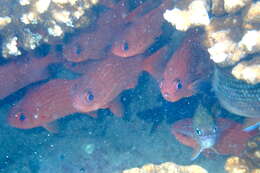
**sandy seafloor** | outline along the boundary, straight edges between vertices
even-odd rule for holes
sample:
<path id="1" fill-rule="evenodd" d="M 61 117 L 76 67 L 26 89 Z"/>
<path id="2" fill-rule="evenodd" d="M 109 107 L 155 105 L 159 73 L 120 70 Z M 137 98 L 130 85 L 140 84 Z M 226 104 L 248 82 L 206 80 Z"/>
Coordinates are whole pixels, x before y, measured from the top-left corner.
<path id="1" fill-rule="evenodd" d="M 134 90 L 124 94 L 122 100 L 126 101 L 130 99 L 129 103 L 125 105 L 126 114 L 124 118 L 119 118 L 112 115 L 107 110 L 99 111 L 99 118 L 95 119 L 83 114 L 77 114 L 65 117 L 57 122 L 59 129 L 59 134 L 53 134 L 42 128 L 37 128 L 29 130 L 16 129 L 9 126 L 5 121 L 6 115 L 8 111 L 8 104 L 1 105 L 1 122 L 0 141 L 1 145 L 0 150 L 0 172 L 7 173 L 118 173 L 125 169 L 141 166 L 148 163 L 152 163 L 157 164 L 170 161 L 179 164 L 189 165 L 191 163 L 200 165 L 208 170 L 209 173 L 223 173 L 226 156 L 219 156 L 215 155 L 208 158 L 202 155 L 192 163 L 190 160 L 192 149 L 180 144 L 170 132 L 170 120 L 166 118 L 156 118 L 169 116 L 173 119 L 178 119 L 185 118 L 189 113 L 182 110 L 194 109 L 192 99 L 185 100 L 179 104 L 171 104 L 167 103 L 161 99 L 157 86 L 150 78 L 146 76 L 143 84 L 138 87 Z M 148 112 L 146 107 L 151 110 L 153 110 Z M 124 95 L 130 95 L 130 97 L 125 97 Z M 152 111 L 154 115 L 150 115 Z M 153 123 L 159 121 L 160 123 Z"/>

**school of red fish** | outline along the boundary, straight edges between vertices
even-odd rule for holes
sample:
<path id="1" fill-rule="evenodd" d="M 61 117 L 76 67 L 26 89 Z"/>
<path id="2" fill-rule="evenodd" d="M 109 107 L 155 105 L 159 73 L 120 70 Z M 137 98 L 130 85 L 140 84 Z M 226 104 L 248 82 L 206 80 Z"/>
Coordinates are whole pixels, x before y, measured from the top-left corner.
<path id="1" fill-rule="evenodd" d="M 29 53 L 24 57 L 0 66 L 0 81 L 2 81 L 0 87 L 0 99 L 3 99 L 20 89 L 39 81 L 47 80 L 47 82 L 32 87 L 21 100 L 14 104 L 7 118 L 10 125 L 17 128 L 26 129 L 37 127 L 43 127 L 49 130 L 53 130 L 51 123 L 60 118 L 77 112 L 86 113 L 92 117 L 96 117 L 96 110 L 103 108 L 109 108 L 113 114 L 119 117 L 123 117 L 123 111 L 119 96 L 122 91 L 135 87 L 140 73 L 146 71 L 157 80 L 163 98 L 171 102 L 175 102 L 183 98 L 190 97 L 198 92 L 198 86 L 201 81 L 208 80 L 213 68 L 207 52 L 201 43 L 202 37 L 200 30 L 196 29 L 189 30 L 185 35 L 178 49 L 167 58 L 171 48 L 168 44 L 164 45 L 154 53 L 147 55 L 145 52 L 156 40 L 162 33 L 163 17 L 163 12 L 167 9 L 172 9 L 174 4 L 172 0 L 162 0 L 156 7 L 151 7 L 154 2 L 149 0 L 139 4 L 134 10 L 128 10 L 127 0 L 121 0 L 117 3 L 111 4 L 106 4 L 106 1 L 100 3 L 108 8 L 98 17 L 94 31 L 81 32 L 78 36 L 73 37 L 69 43 L 63 45 L 62 55 L 54 53 L 52 49 L 47 56 L 40 58 L 34 58 L 32 53 Z M 51 64 L 62 63 L 70 70 L 81 75 L 74 79 L 69 79 L 51 78 L 48 72 L 48 68 Z M 228 144 L 221 140 L 217 145 L 219 153 L 230 154 L 236 154 L 241 149 L 227 148 Z M 245 143 L 250 135 L 245 132 L 235 136 L 236 130 L 231 131 L 229 127 L 228 137 L 233 144 L 232 139 L 238 139 L 237 136 L 246 136 L 245 139 L 241 139 L 240 142 Z M 195 147 L 194 140 L 190 140 L 185 136 L 172 132 L 178 139 L 187 146 Z M 191 127 L 190 120 L 185 120 L 185 122 L 174 124 L 174 128 L 179 127 L 184 127 L 182 123 L 187 124 Z M 241 130 L 241 126 L 232 121 L 232 125 Z M 218 119 L 218 122 L 229 120 Z M 224 139 L 225 135 L 220 136 Z"/>

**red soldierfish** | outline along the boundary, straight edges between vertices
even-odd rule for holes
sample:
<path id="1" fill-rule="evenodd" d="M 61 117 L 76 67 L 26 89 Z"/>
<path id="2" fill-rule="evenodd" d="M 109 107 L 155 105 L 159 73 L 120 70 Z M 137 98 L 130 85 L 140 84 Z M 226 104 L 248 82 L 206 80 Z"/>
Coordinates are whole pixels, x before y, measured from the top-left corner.
<path id="1" fill-rule="evenodd" d="M 111 103 L 123 90 L 135 87 L 139 73 L 143 70 L 142 66 L 143 58 L 142 56 L 138 56 L 128 59 L 123 59 L 116 56 L 112 55 L 100 62 L 98 65 L 90 67 L 90 68 L 81 79 L 81 82 L 75 84 L 75 85 L 72 89 L 71 94 L 73 98 L 73 105 L 78 111 L 83 112 L 89 112 L 97 110 L 101 108 L 111 108 L 111 111 L 120 117 L 121 112 L 118 102 Z"/>
<path id="2" fill-rule="evenodd" d="M 122 113 L 120 106 L 117 101 L 118 95 L 124 90 L 135 87 L 138 77 L 141 71 L 146 70 L 149 66 L 145 63 L 151 63 L 150 61 L 146 61 L 143 56 L 139 55 L 128 59 L 124 59 L 113 55 L 109 55 L 111 56 L 101 61 L 95 66 L 91 66 L 82 78 L 80 83 L 76 83 L 73 88 L 71 93 L 73 97 L 73 105 L 78 111 L 83 112 L 87 112 L 94 111 L 101 108 L 110 108 L 112 112 L 116 115 L 120 116 Z M 147 71 L 150 72 L 149 68 Z"/>
<path id="3" fill-rule="evenodd" d="M 42 126 L 50 130 L 50 126 L 47 124 L 55 120 L 70 114 L 77 112 L 77 111 L 72 105 L 72 99 L 70 93 L 71 88 L 77 80 L 71 80 L 55 79 L 48 82 L 29 91 L 24 98 L 14 105 L 10 111 L 8 118 L 9 125 L 19 128 L 26 129 L 35 127 Z"/>
<path id="4" fill-rule="evenodd" d="M 97 29 L 92 32 L 81 33 L 79 37 L 74 37 L 70 43 L 64 45 L 64 51 L 63 55 L 66 59 L 70 61 L 77 62 L 85 61 L 89 59 L 99 59 L 105 56 L 107 52 L 105 51 L 108 46 L 113 39 L 115 34 L 118 34 L 125 26 L 125 22 L 124 20 L 128 12 L 126 2 L 126 0 L 121 0 L 118 4 L 117 3 L 113 9 L 109 9 L 100 16 L 97 23 Z"/>
<path id="5" fill-rule="evenodd" d="M 187 35 L 184 40 L 181 46 L 173 55 L 167 64 L 165 70 L 163 74 L 163 79 L 160 84 L 161 92 L 164 98 L 169 101 L 174 102 L 179 100 L 185 97 L 193 96 L 197 91 L 198 84 L 209 77 L 209 73 L 212 69 L 210 60 L 209 59 L 207 51 L 205 51 L 200 43 L 200 34 L 196 31 L 188 31 Z"/>
<path id="6" fill-rule="evenodd" d="M 115 41 L 112 46 L 112 53 L 118 56 L 123 57 L 128 57 L 143 53 L 154 41 L 154 39 L 160 35 L 161 33 L 161 25 L 164 20 L 163 19 L 163 15 L 164 11 L 168 8 L 171 8 L 173 4 L 173 0 L 164 0 L 161 5 L 157 8 L 152 10 L 143 16 L 135 19 L 132 25 L 124 30 Z M 143 3 L 145 4 L 136 8 L 142 8 L 147 2 Z"/>
<path id="7" fill-rule="evenodd" d="M 11 110 L 8 117 L 9 124 L 15 127 L 24 129 L 42 126 L 50 130 L 51 128 L 49 123 L 57 119 L 76 112 L 82 112 L 89 113 L 100 108 L 105 108 L 109 107 L 114 114 L 120 116 L 122 113 L 120 109 L 120 105 L 116 98 L 123 90 L 134 87 L 137 81 L 138 76 L 141 71 L 147 67 L 147 66 L 142 56 L 138 56 L 128 59 L 124 59 L 114 56 L 102 60 L 81 64 L 78 70 L 85 74 L 80 78 L 73 80 L 54 79 L 40 86 L 38 86 L 29 91 L 23 99 L 16 104 L 14 106 Z M 89 115 L 94 116 L 94 113 Z"/>
<path id="8" fill-rule="evenodd" d="M 245 149 L 247 141 L 248 141 L 250 137 L 254 136 L 257 132 L 253 131 L 249 133 L 243 131 L 242 124 L 240 124 L 234 121 L 222 118 L 217 118 L 216 122 L 217 126 L 218 129 L 219 127 L 219 136 L 214 146 L 213 146 L 215 151 L 214 152 L 218 154 L 229 155 L 240 155 L 243 150 Z M 191 118 L 187 118 L 178 121 L 173 124 L 172 129 L 172 133 L 176 138 L 177 140 L 183 144 L 193 148 L 196 149 L 199 145 L 193 136 L 194 132 L 194 130 L 192 126 L 192 122 L 193 123 Z M 207 151 L 209 150 L 204 150 Z"/>
<path id="9" fill-rule="evenodd" d="M 0 99 L 4 98 L 14 92 L 34 82 L 35 82 L 46 79 L 50 76 L 49 75 L 47 68 L 51 63 L 62 61 L 53 54 L 51 53 L 45 57 L 37 58 L 31 57 L 34 55 L 29 55 L 29 57 L 20 57 L 18 60 L 12 61 L 10 63 L 0 66 L 0 79 L 1 83 L 0 88 Z"/>

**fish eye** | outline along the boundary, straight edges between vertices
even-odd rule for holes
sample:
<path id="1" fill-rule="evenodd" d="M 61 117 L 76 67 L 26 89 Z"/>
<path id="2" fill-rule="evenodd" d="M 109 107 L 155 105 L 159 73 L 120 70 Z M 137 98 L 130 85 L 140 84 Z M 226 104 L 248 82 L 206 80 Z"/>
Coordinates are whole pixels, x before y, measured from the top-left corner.
<path id="1" fill-rule="evenodd" d="M 94 96 L 92 92 L 90 91 L 88 91 L 87 94 L 87 101 L 93 101 L 94 100 Z"/>
<path id="2" fill-rule="evenodd" d="M 26 119 L 26 115 L 25 117 L 24 113 L 21 113 L 19 116 L 19 120 L 22 121 L 24 121 Z"/>
<path id="3" fill-rule="evenodd" d="M 217 127 L 214 127 L 213 130 L 214 133 L 218 132 L 217 131 Z"/>
<path id="4" fill-rule="evenodd" d="M 176 89 L 181 89 L 183 86 L 181 80 L 178 79 L 176 83 Z"/>
<path id="5" fill-rule="evenodd" d="M 125 51 L 129 50 L 129 44 L 126 42 L 124 42 L 123 47 L 124 52 Z"/>
<path id="6" fill-rule="evenodd" d="M 65 155 L 63 154 L 61 154 L 60 157 L 61 160 L 64 160 L 65 159 Z"/>
<path id="7" fill-rule="evenodd" d="M 85 169 L 84 168 L 80 168 L 80 172 L 83 172 L 81 173 L 85 172 Z"/>
<path id="8" fill-rule="evenodd" d="M 198 136 L 201 136 L 202 134 L 201 130 L 198 128 L 197 127 L 195 131 Z"/>
<path id="9" fill-rule="evenodd" d="M 80 45 L 78 44 L 77 43 L 75 52 L 78 56 L 82 51 L 82 49 Z"/>

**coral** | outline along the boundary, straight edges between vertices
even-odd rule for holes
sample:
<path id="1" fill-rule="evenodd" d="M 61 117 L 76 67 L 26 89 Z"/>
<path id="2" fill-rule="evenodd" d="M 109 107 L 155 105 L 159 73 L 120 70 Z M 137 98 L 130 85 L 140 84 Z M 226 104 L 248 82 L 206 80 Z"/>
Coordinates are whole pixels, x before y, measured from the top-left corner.
<path id="1" fill-rule="evenodd" d="M 179 30 L 185 31 L 191 27 L 198 26 L 206 26 L 210 25 L 209 11 L 210 11 L 215 15 L 222 15 L 226 13 L 235 13 L 239 11 L 245 7 L 250 5 L 253 2 L 250 0 L 239 0 L 235 1 L 231 0 L 212 0 L 212 2 L 207 0 L 183 0 L 185 1 L 181 1 L 177 2 L 175 8 L 171 10 L 167 10 L 164 14 L 164 18 Z M 258 18 L 256 14 L 259 14 L 259 10 L 257 10 L 259 5 L 257 4 L 252 4 L 252 8 L 247 8 L 247 12 L 245 16 L 245 18 L 250 20 Z"/>
<path id="2" fill-rule="evenodd" d="M 260 168 L 260 135 L 256 136 L 249 140 L 247 144 L 247 148 L 246 148 L 244 156 L 248 161 L 249 162 L 255 167 Z"/>
<path id="3" fill-rule="evenodd" d="M 124 170 L 123 173 L 207 173 L 207 171 L 203 168 L 197 165 L 183 166 L 181 166 L 171 162 L 166 162 L 159 165 L 149 164 L 145 165 L 141 168 L 133 168 L 128 170 Z"/>
<path id="4" fill-rule="evenodd" d="M 166 10 L 166 12 L 164 14 L 164 18 L 173 25 L 177 27 L 176 28 L 177 30 L 186 31 L 191 27 L 195 26 L 208 25 L 210 21 L 209 19 L 208 12 L 208 8 L 209 10 L 208 4 L 206 0 L 193 0 L 186 9 L 182 10 L 177 7 L 171 10 Z"/>
<path id="5" fill-rule="evenodd" d="M 212 0 L 212 13 L 215 15 L 221 15 L 225 14 L 224 3 L 224 1 L 222 0 Z"/>
<path id="6" fill-rule="evenodd" d="M 248 164 L 245 160 L 238 157 L 231 157 L 227 159 L 225 166 L 225 170 L 229 173 L 250 173 L 250 169 Z"/>
<path id="7" fill-rule="evenodd" d="M 253 60 L 248 61 L 245 61 L 241 62 L 232 69 L 232 74 L 238 79 L 243 80 L 250 84 L 256 84 L 260 82 L 260 56 L 257 56 L 252 59 Z"/>
<path id="8" fill-rule="evenodd" d="M 213 14 L 219 16 L 228 13 L 235 13 L 239 11 L 242 8 L 250 4 L 251 2 L 251 0 L 235 0 L 237 1 L 229 0 L 212 0 L 212 12 Z"/>
<path id="9" fill-rule="evenodd" d="M 260 137 L 259 135 L 252 138 L 248 141 L 247 146 L 243 154 L 239 157 L 235 157 L 233 156 L 227 159 L 225 166 L 225 170 L 230 173 L 259 173 L 260 171 Z"/>
<path id="10" fill-rule="evenodd" d="M 244 56 L 245 52 L 242 51 L 238 49 L 237 43 L 242 36 L 241 25 L 242 27 L 242 22 L 240 17 L 238 16 L 233 16 L 235 17 L 225 18 L 216 18 L 212 19 L 210 25 L 206 26 L 206 38 L 204 42 L 205 46 L 208 47 L 208 51 L 211 57 L 210 57 L 213 61 L 217 63 L 228 64 L 232 63 L 233 61 L 237 61 L 237 59 Z"/>
<path id="11" fill-rule="evenodd" d="M 260 2 L 257 2 L 253 4 L 246 9 L 244 13 L 244 27 L 250 29 L 250 28 L 254 28 L 258 26 L 259 28 L 260 22 L 260 9 L 259 11 L 260 7 Z"/>
<path id="12" fill-rule="evenodd" d="M 259 28 L 255 27 L 256 28 L 250 27 L 246 24 L 251 22 L 245 22 L 243 16 L 234 16 L 230 17 L 221 17 L 212 19 L 210 25 L 205 27 L 206 31 L 206 39 L 204 42 L 205 46 L 208 47 L 208 51 L 210 55 L 210 57 L 214 62 L 219 64 L 223 66 L 228 66 L 233 65 L 237 62 L 244 58 L 249 54 L 255 53 L 260 51 L 260 32 Z"/>
<path id="13" fill-rule="evenodd" d="M 224 0 L 224 8 L 227 13 L 234 13 L 238 11 L 242 8 L 251 3 L 251 0 L 235 0 L 237 1 L 229 0 Z"/>
<path id="14" fill-rule="evenodd" d="M 83 27 L 89 25 L 91 20 L 91 10 L 88 9 L 99 1 L 95 0 L 34 0 L 36 1 L 28 0 L 21 0 L 12 2 L 12 1 L 5 0 L 1 1 L 0 12 L 0 28 L 2 35 L 3 39 L 2 46 L 2 53 L 1 53 L 4 58 L 21 55 L 22 49 L 29 50 L 35 49 L 39 45 L 43 42 L 50 43 L 56 39 L 63 37 L 64 33 L 71 31 L 76 28 Z"/>

